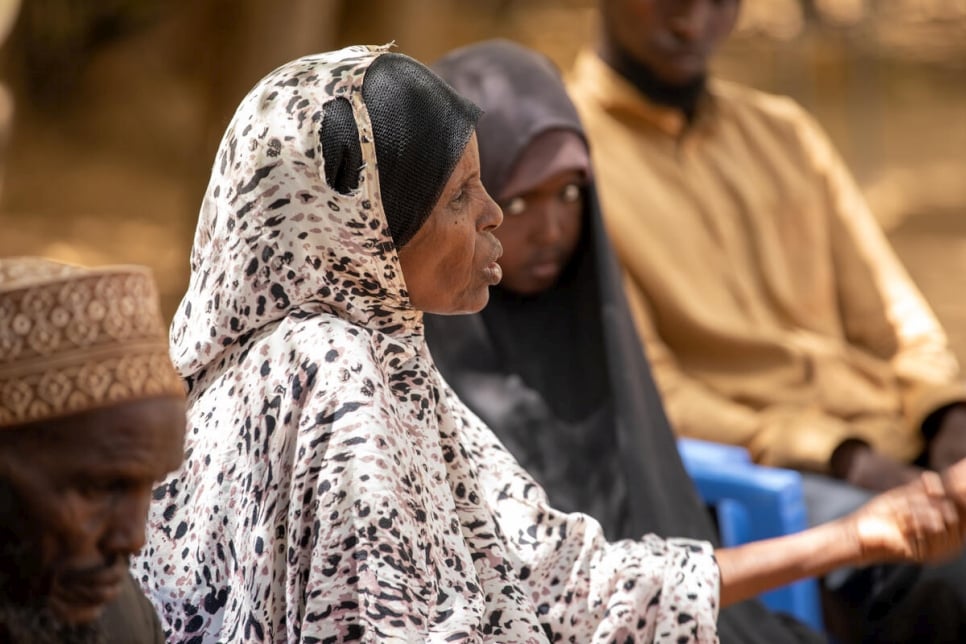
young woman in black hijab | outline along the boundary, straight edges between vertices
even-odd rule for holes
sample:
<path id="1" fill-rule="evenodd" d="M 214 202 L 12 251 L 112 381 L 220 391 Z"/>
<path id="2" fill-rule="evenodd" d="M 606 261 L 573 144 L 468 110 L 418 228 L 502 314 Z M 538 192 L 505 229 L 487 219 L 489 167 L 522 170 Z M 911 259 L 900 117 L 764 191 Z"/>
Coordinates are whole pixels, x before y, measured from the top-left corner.
<path id="1" fill-rule="evenodd" d="M 433 67 L 440 76 L 485 111 L 477 126 L 483 184 L 505 210 L 504 224 L 496 232 L 504 247 L 502 285 L 491 290 L 490 304 L 479 314 L 455 317 L 425 316 L 426 336 L 437 366 L 464 402 L 484 420 L 544 488 L 557 508 L 588 513 L 601 521 L 609 539 L 638 538 L 647 532 L 716 540 L 712 523 L 683 467 L 622 292 L 621 276 L 608 242 L 595 198 L 587 145 L 576 113 L 550 60 L 508 41 L 489 41 L 451 52 Z M 722 642 L 768 644 L 824 640 L 800 624 L 772 615 L 759 603 L 752 600 L 721 611 L 718 633 Z"/>

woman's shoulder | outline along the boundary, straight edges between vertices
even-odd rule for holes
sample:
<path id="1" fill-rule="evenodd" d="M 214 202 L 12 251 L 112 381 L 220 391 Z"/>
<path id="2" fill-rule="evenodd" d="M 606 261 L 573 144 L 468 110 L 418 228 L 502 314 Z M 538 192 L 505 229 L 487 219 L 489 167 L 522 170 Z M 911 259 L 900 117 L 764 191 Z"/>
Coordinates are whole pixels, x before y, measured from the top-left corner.
<path id="1" fill-rule="evenodd" d="M 335 316 L 318 314 L 300 318 L 288 318 L 279 330 L 283 352 L 292 363 L 300 364 L 304 362 L 316 363 L 320 369 L 333 370 L 348 369 L 351 374 L 364 374 L 371 377 L 379 373 L 385 375 L 416 354 L 416 350 L 409 343 L 377 330 L 367 328 Z"/>
<path id="2" fill-rule="evenodd" d="M 266 396 L 276 391 L 293 402 L 304 401 L 306 396 L 337 399 L 354 389 L 367 388 L 366 383 L 383 379 L 384 366 L 379 356 L 377 334 L 334 316 L 322 314 L 310 314 L 302 316 L 290 316 L 242 341 L 225 359 L 198 375 L 193 392 L 194 399 L 220 399 L 225 396 L 235 399 L 241 389 L 249 395 Z"/>

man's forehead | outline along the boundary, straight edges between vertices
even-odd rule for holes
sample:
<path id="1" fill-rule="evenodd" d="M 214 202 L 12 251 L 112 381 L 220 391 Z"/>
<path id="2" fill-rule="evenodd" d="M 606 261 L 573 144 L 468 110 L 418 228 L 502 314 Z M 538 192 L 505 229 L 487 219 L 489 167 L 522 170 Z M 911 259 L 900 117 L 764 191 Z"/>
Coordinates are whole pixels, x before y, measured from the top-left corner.
<path id="1" fill-rule="evenodd" d="M 183 401 L 172 396 L 149 400 L 129 401 L 106 407 L 0 431 L 10 436 L 17 435 L 16 456 L 25 460 L 61 463 L 75 474 L 86 470 L 123 469 L 130 466 L 138 466 L 150 469 L 158 467 L 167 472 L 176 456 L 180 455 L 183 441 L 185 418 Z"/>

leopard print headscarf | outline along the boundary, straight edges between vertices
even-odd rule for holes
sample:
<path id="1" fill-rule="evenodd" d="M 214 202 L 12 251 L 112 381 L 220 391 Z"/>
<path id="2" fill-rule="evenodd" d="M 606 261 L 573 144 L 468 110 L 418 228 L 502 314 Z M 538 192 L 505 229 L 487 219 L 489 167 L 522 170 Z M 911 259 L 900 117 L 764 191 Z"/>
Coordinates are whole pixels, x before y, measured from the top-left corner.
<path id="1" fill-rule="evenodd" d="M 191 387 L 184 467 L 156 489 L 150 514 L 147 545 L 131 565 L 159 613 L 169 642 L 335 642 L 340 641 L 449 642 L 646 641 L 716 641 L 717 569 L 708 544 L 646 537 L 640 542 L 605 543 L 599 526 L 586 516 L 561 514 L 547 507 L 545 495 L 441 379 L 425 346 L 421 315 L 410 306 L 380 199 L 371 124 L 360 90 L 367 68 L 385 48 L 355 47 L 293 61 L 267 76 L 242 103 L 222 141 L 200 217 L 188 292 L 173 324 L 172 357 Z M 326 102 L 340 95 L 351 102 L 364 160 L 357 189 L 345 195 L 327 185 L 317 130 Z"/>

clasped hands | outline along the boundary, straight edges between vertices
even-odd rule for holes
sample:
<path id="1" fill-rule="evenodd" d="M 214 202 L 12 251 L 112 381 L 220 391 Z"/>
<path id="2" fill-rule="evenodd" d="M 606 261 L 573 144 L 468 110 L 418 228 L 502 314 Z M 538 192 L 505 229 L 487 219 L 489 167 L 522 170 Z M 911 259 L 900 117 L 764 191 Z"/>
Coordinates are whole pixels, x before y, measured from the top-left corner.
<path id="1" fill-rule="evenodd" d="M 898 487 L 878 495 L 861 508 L 844 519 L 848 531 L 857 541 L 863 564 L 884 561 L 907 560 L 923 563 L 940 561 L 951 558 L 961 550 L 966 538 L 966 460 L 962 460 L 940 473 L 931 470 L 920 472 L 916 478 Z"/>

